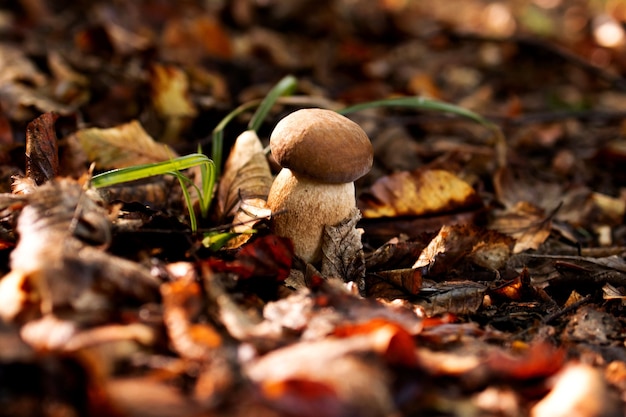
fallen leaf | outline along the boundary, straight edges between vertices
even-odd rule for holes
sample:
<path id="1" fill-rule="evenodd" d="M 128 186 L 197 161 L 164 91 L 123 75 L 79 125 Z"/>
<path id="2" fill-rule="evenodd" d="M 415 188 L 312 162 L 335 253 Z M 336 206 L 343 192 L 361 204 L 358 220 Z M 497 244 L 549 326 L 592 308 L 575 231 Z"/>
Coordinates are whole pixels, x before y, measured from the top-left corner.
<path id="1" fill-rule="evenodd" d="M 251 221 L 258 217 L 266 217 L 272 212 L 264 206 L 272 183 L 272 177 L 269 165 L 265 156 L 263 146 L 256 133 L 248 129 L 238 136 L 231 150 L 225 165 L 217 193 L 218 214 L 223 219 L 234 215 L 235 231 L 242 232 L 252 227 Z"/>
<path id="2" fill-rule="evenodd" d="M 410 367 L 415 367 L 418 363 L 418 359 L 416 354 L 415 345 L 412 335 L 396 323 L 388 321 L 384 319 L 373 319 L 363 323 L 350 324 L 348 323 L 338 326 L 332 334 L 336 337 L 349 337 L 362 334 L 370 335 L 375 338 L 374 347 L 378 353 L 382 355 L 389 364 Z"/>
<path id="3" fill-rule="evenodd" d="M 208 265 L 214 272 L 228 272 L 237 274 L 240 279 L 248 280 L 250 279 L 259 282 L 272 282 L 277 283 L 285 280 L 289 275 L 292 263 L 293 251 L 293 246 L 290 239 L 271 235 L 256 238 L 254 241 L 243 246 L 237 251 L 233 260 L 229 262 L 219 258 L 212 258 L 208 260 Z"/>
<path id="4" fill-rule="evenodd" d="M 406 292 L 407 295 L 416 295 L 420 290 L 422 283 L 422 269 L 416 268 L 405 268 L 403 269 L 399 269 L 383 271 L 377 271 L 374 275 L 395 287 Z M 388 298 L 381 293 L 372 293 L 371 288 L 367 292 L 368 296 Z"/>
<path id="5" fill-rule="evenodd" d="M 536 404 L 530 411 L 530 417 L 564 417 L 568 416 L 589 417 L 617 417 L 623 415 L 622 407 L 618 399 L 614 396 L 599 370 L 593 368 L 589 365 L 571 363 L 566 366 L 557 376 L 553 387 L 549 394 Z"/>
<path id="6" fill-rule="evenodd" d="M 153 301 L 157 299 L 158 280 L 140 265 L 129 260 L 108 254 L 102 249 L 110 242 L 111 230 L 105 203 L 93 189 L 86 190 L 76 180 L 58 178 L 47 182 L 27 195 L 27 204 L 22 208 L 16 229 L 20 239 L 11 254 L 11 282 L 22 281 L 18 285 L 26 304 L 33 303 L 40 306 L 42 312 L 51 312 L 68 308 L 87 314 L 102 314 L 120 306 L 126 301 Z M 0 314 L 7 319 L 12 319 L 21 311 L 22 305 L 7 311 L 3 309 Z M 0 290 L 11 292 L 11 288 L 3 285 Z M 0 298 L 9 297 L 5 294 L 0 294 Z"/>
<path id="7" fill-rule="evenodd" d="M 327 339 L 311 342 L 302 342 L 286 347 L 277 349 L 246 365 L 245 373 L 251 380 L 259 384 L 276 383 L 281 381 L 302 380 L 325 385 L 335 392 L 343 404 L 350 407 L 350 411 L 360 416 L 369 417 L 387 415 L 394 409 L 386 379 L 386 374 L 378 361 L 370 359 L 360 359 L 357 355 L 376 352 L 385 345 L 384 339 L 389 341 L 389 333 L 381 340 L 381 333 L 375 331 L 371 333 L 336 339 Z"/>
<path id="8" fill-rule="evenodd" d="M 40 185 L 46 181 L 52 179 L 58 174 L 59 167 L 57 137 L 55 130 L 55 122 L 59 116 L 52 113 L 45 113 L 28 124 L 26 134 L 26 176 L 34 180 L 37 185 Z"/>
<path id="9" fill-rule="evenodd" d="M 452 226 L 443 226 L 437 235 L 422 252 L 414 264 L 412 268 L 428 267 L 429 275 L 434 275 L 447 272 L 451 269 L 463 269 L 458 265 L 463 262 L 477 265 L 490 270 L 496 271 L 505 265 L 509 257 L 513 241 L 508 237 L 499 233 L 469 225 L 454 225 Z"/>
<path id="10" fill-rule="evenodd" d="M 475 208 L 481 204 L 479 196 L 470 185 L 450 172 L 442 170 L 418 170 L 410 172 L 398 172 L 379 179 L 373 184 L 368 193 L 361 196 L 359 206 L 365 218 L 408 216 L 420 216 L 451 212 L 457 210 Z"/>
<path id="11" fill-rule="evenodd" d="M 220 20 L 207 14 L 199 14 L 186 16 L 181 18 L 176 17 L 167 20 L 167 24 L 162 31 L 161 55 L 167 60 L 186 63 L 195 63 L 207 57 L 222 59 L 229 59 L 233 53 L 233 45 Z"/>
<path id="12" fill-rule="evenodd" d="M 165 161 L 177 157 L 176 153 L 165 145 L 155 142 L 137 120 L 125 124 L 106 129 L 90 128 L 79 130 L 75 134 L 87 154 L 90 161 L 96 162 L 98 169 L 105 169 L 122 168 L 135 165 Z"/>
<path id="13" fill-rule="evenodd" d="M 446 313 L 455 314 L 473 314 L 482 306 L 487 287 L 481 283 L 470 281 L 447 281 L 438 283 L 429 282 L 427 285 L 424 281 L 419 296 L 420 297 L 415 303 L 423 308 L 425 314 L 430 317 Z"/>
<path id="14" fill-rule="evenodd" d="M 278 381 L 266 381 L 260 384 L 261 392 L 267 402 L 269 402 L 273 408 L 280 410 L 290 415 L 295 415 L 303 417 L 316 417 L 321 415 L 331 417 L 339 417 L 344 416 L 351 411 L 349 407 L 339 399 L 337 393 L 332 387 L 325 383 L 301 378 L 292 378 Z"/>
<path id="15" fill-rule="evenodd" d="M 207 323 L 199 323 L 195 322 L 196 317 L 200 312 L 202 308 L 201 286 L 195 281 L 190 282 L 180 280 L 169 283 L 165 283 L 160 286 L 160 290 L 163 300 L 163 319 L 171 342 L 174 349 L 181 357 L 192 360 L 205 360 L 209 358 L 216 347 L 219 347 L 222 343 L 221 337 L 215 328 Z"/>
<path id="16" fill-rule="evenodd" d="M 326 277 L 342 278 L 345 282 L 350 281 L 360 282 L 365 275 L 365 263 L 361 240 L 362 230 L 355 227 L 360 218 L 360 214 L 358 209 L 353 209 L 352 215 L 337 225 L 333 226 L 325 225 L 322 237 L 322 258 L 321 273 Z"/>
<path id="17" fill-rule="evenodd" d="M 159 115 L 165 118 L 194 117 L 197 113 L 195 107 L 188 97 L 189 91 L 189 84 L 187 74 L 182 70 L 174 66 L 168 66 L 156 64 L 152 67 L 151 78 L 152 98 L 155 109 Z"/>
<path id="18" fill-rule="evenodd" d="M 543 242 L 548 238 L 551 232 L 551 221 L 546 216 L 543 211 L 528 203 L 524 202 L 519 202 L 514 206 L 502 213 L 496 214 L 495 218 L 491 223 L 489 227 L 503 234 L 509 235 L 515 239 L 515 244 L 513 248 L 513 253 L 519 253 L 531 249 L 538 249 Z"/>

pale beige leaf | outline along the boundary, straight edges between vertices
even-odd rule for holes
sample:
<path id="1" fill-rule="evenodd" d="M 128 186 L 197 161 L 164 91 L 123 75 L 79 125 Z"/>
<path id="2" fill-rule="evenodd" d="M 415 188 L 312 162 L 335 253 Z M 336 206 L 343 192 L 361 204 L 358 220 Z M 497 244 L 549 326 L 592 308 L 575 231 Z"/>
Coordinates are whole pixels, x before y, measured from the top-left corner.
<path id="1" fill-rule="evenodd" d="M 178 68 L 172 66 L 154 65 L 151 80 L 153 102 L 156 110 L 160 115 L 167 118 L 176 117 L 190 117 L 195 116 L 197 112 L 195 107 L 188 97 L 189 91 L 188 78 L 185 72 Z"/>
<path id="2" fill-rule="evenodd" d="M 165 161 L 177 157 L 176 153 L 165 145 L 157 142 L 146 132 L 138 121 L 134 121 L 107 129 L 91 128 L 79 130 L 75 134 L 90 160 L 96 162 L 97 169 L 105 169 L 122 168 L 135 165 Z"/>
<path id="3" fill-rule="evenodd" d="M 244 212 L 239 220 L 249 219 L 250 213 L 268 215 L 264 205 L 272 183 L 272 177 L 268 162 L 263 151 L 263 147 L 258 137 L 254 131 L 248 130 L 239 135 L 225 164 L 217 195 L 218 210 L 221 217 L 228 217 L 233 216 L 242 211 Z"/>

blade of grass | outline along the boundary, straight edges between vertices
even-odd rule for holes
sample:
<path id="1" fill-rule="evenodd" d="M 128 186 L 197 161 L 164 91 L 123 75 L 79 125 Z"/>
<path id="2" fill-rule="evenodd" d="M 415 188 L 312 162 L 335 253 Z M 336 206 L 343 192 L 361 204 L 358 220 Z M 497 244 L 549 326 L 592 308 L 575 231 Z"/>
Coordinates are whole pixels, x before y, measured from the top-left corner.
<path id="1" fill-rule="evenodd" d="M 94 176 L 91 181 L 91 185 L 96 188 L 100 188 L 119 184 L 169 173 L 175 171 L 179 171 L 203 164 L 209 166 L 214 164 L 206 155 L 193 153 L 188 155 L 157 163 L 145 164 L 117 169 L 105 172 Z"/>
<path id="2" fill-rule="evenodd" d="M 491 131 L 494 137 L 497 164 L 501 167 L 505 167 L 506 161 L 507 147 L 506 140 L 502 131 L 497 125 L 486 119 L 478 114 L 464 108 L 448 103 L 423 97 L 401 97 L 368 102 L 359 104 L 342 109 L 338 111 L 341 114 L 346 114 L 362 110 L 379 107 L 402 107 L 423 110 L 428 110 L 444 112 L 467 118 L 482 125 Z"/>
<path id="3" fill-rule="evenodd" d="M 276 84 L 265 97 L 255 112 L 248 125 L 248 130 L 258 131 L 267 116 L 267 115 L 279 97 L 283 96 L 290 95 L 294 92 L 297 86 L 297 79 L 291 75 L 287 75 Z"/>
<path id="4" fill-rule="evenodd" d="M 245 112 L 257 107 L 256 111 L 249 123 L 248 129 L 257 131 L 263 122 L 268 113 L 279 97 L 290 94 L 294 91 L 297 85 L 297 80 L 294 76 L 288 75 L 279 81 L 266 96 L 263 100 L 252 100 L 242 104 L 233 110 L 224 117 L 213 130 L 212 135 L 212 152 L 211 157 L 215 164 L 216 168 L 216 177 L 219 177 L 223 155 L 223 132 L 227 125 L 236 117 Z"/>
<path id="5" fill-rule="evenodd" d="M 194 234 L 197 230 L 197 220 L 191 201 L 191 196 L 187 187 L 187 182 L 189 182 L 189 179 L 176 170 L 175 172 L 171 172 L 178 180 L 181 187 L 188 210 L 189 216 L 190 228 Z M 202 200 L 202 198 L 199 199 Z"/>
<path id="6" fill-rule="evenodd" d="M 437 100 L 430 99 L 422 97 L 402 97 L 398 98 L 387 99 L 362 103 L 339 110 L 339 114 L 346 114 L 371 108 L 382 107 L 403 107 L 422 110 L 430 110 L 450 113 L 470 119 L 483 125 L 490 128 L 494 127 L 493 123 L 487 120 L 478 114 L 464 108 L 448 103 Z"/>
<path id="7" fill-rule="evenodd" d="M 214 162 L 216 167 L 216 177 L 219 177 L 221 169 L 221 165 L 223 156 L 223 132 L 225 128 L 233 119 L 241 114 L 254 108 L 260 104 L 262 100 L 253 100 L 242 104 L 233 110 L 224 117 L 213 130 L 212 135 L 212 143 L 211 158 Z"/>

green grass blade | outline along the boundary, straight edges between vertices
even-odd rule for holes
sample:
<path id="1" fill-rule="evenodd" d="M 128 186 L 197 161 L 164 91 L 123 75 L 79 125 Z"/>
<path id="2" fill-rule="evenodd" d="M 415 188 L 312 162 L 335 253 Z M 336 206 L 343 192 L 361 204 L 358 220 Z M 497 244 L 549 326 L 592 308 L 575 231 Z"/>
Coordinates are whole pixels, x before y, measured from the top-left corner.
<path id="1" fill-rule="evenodd" d="M 254 108 L 260 104 L 262 100 L 252 100 L 252 101 L 244 103 L 239 106 L 226 115 L 218 124 L 214 129 L 212 133 L 212 150 L 211 159 L 214 161 L 216 169 L 216 178 L 220 175 L 221 166 L 223 155 L 223 132 L 225 128 L 233 119 L 241 114 Z"/>
<path id="2" fill-rule="evenodd" d="M 179 171 L 203 164 L 212 165 L 213 163 L 206 155 L 194 153 L 166 161 L 140 165 L 117 169 L 105 172 L 94 176 L 91 181 L 91 185 L 95 188 L 100 188 L 128 182 L 147 178 L 158 175 L 168 174 L 174 171 Z"/>
<path id="3" fill-rule="evenodd" d="M 494 127 L 493 123 L 487 120 L 478 114 L 464 108 L 437 100 L 421 97 L 402 97 L 400 98 L 394 98 L 362 103 L 339 110 L 339 114 L 346 114 L 371 108 L 382 107 L 405 107 L 415 109 L 445 112 L 464 117 L 479 123 L 490 128 Z"/>
<path id="4" fill-rule="evenodd" d="M 248 125 L 248 130 L 258 131 L 267 116 L 267 115 L 279 97 L 283 96 L 290 95 L 294 92 L 297 86 L 297 80 L 293 75 L 288 75 L 281 79 L 270 91 L 265 97 L 255 112 Z"/>
<path id="5" fill-rule="evenodd" d="M 174 175 L 178 180 L 181 187 L 186 204 L 188 209 L 191 232 L 195 233 L 198 229 L 197 224 L 197 219 L 193 207 L 191 197 L 186 183 L 190 180 L 179 172 L 177 171 L 175 172 L 170 172 L 170 174 Z"/>

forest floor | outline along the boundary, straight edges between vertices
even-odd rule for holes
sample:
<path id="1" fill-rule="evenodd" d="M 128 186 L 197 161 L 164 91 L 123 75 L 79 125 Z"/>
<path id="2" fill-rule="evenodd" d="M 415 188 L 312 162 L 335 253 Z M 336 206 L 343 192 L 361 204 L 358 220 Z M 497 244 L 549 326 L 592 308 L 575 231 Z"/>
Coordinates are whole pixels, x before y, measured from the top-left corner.
<path id="1" fill-rule="evenodd" d="M 426 2 L 406 0 L 60 1 L 0 1 L 0 277 L 0 416 L 180 416 L 624 416 L 626 407 L 626 3 L 619 0 L 477 0 Z M 327 228 L 322 260 L 311 265 L 294 255 L 293 241 L 275 234 L 265 203 L 272 178 L 280 168 L 264 149 L 278 120 L 300 108 L 321 107 L 338 111 L 354 105 L 410 96 L 424 98 L 425 105 L 372 106 L 346 114 L 366 132 L 375 150 L 372 170 L 355 183 L 359 213 L 347 227 Z M 94 175 L 111 170 L 166 161 L 203 151 L 217 163 L 216 189 L 208 213 L 200 213 L 201 197 L 186 181 L 206 181 L 198 165 L 177 175 L 189 188 L 199 224 L 193 226 L 179 181 L 167 174 L 111 187 L 99 186 Z M 295 88 L 279 98 L 256 128 L 255 143 L 244 145 L 240 135 L 249 130 L 258 104 L 287 76 Z M 243 110 L 220 131 L 220 122 L 241 105 Z M 448 112 L 429 108 L 431 103 L 449 103 Z M 347 247 L 345 232 L 363 243 Z M 219 152 L 216 130 L 223 133 L 223 153 Z"/>

